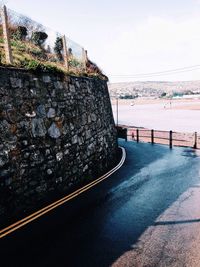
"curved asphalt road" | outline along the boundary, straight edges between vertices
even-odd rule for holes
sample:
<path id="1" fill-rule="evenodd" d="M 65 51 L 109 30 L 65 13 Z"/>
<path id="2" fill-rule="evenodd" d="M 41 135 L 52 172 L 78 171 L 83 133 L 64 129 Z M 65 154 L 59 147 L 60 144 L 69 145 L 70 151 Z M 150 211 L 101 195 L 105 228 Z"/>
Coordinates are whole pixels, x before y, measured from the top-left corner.
<path id="1" fill-rule="evenodd" d="M 200 195 L 199 185 L 200 181 L 200 159 L 197 151 L 186 148 L 175 148 L 171 150 L 166 146 L 120 141 L 120 145 L 125 147 L 127 152 L 127 158 L 122 168 L 101 184 L 55 210 L 0 240 L 0 267 L 46 266 L 71 267 L 78 266 L 85 267 L 124 266 L 199 266 L 193 257 L 188 264 L 184 258 L 184 248 L 187 247 L 187 251 L 192 250 L 193 242 L 186 234 L 185 225 L 190 225 L 190 235 L 196 236 L 196 231 L 200 220 L 199 201 L 197 205 L 195 196 Z M 177 252 L 182 256 L 177 258 Z M 176 224 L 180 228 L 173 228 Z"/>

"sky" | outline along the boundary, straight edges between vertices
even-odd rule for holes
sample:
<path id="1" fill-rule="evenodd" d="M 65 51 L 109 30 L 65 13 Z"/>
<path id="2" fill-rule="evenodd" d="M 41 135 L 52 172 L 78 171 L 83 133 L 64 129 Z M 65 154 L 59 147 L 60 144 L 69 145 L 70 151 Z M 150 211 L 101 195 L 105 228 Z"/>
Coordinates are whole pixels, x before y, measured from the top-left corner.
<path id="1" fill-rule="evenodd" d="M 85 48 L 88 52 L 89 58 L 99 66 L 109 78 L 111 82 L 138 81 L 167 81 L 200 80 L 200 4 L 200 0 L 125 0 L 103 0 L 99 1 L 95 0 L 78 0 L 74 1 L 60 0 L 55 1 L 47 0 L 4 0 L 5 4 L 10 8 L 31 18 L 47 26 L 64 34 Z M 154 73 L 187 67 L 199 65 L 199 67 L 185 69 L 184 71 L 169 72 L 153 75 L 148 73 Z"/>

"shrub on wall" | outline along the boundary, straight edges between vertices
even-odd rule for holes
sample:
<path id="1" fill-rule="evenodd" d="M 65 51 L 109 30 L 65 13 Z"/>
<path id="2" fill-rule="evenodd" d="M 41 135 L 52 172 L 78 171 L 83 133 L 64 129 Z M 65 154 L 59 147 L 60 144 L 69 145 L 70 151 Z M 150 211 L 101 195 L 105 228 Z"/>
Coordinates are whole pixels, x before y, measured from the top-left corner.
<path id="1" fill-rule="evenodd" d="M 32 37 L 31 35 L 31 40 L 34 44 L 38 46 L 42 46 L 48 37 L 48 35 L 44 32 L 33 32 Z"/>
<path id="2" fill-rule="evenodd" d="M 21 41 L 26 39 L 27 35 L 28 35 L 27 28 L 23 26 L 18 26 L 14 32 L 13 31 L 12 37 L 16 40 L 21 40 Z"/>
<path id="3" fill-rule="evenodd" d="M 62 61 L 63 59 L 62 50 L 63 52 L 63 44 L 62 39 L 61 37 L 57 37 L 55 43 L 54 48 L 54 52 L 55 52 L 57 57 L 59 61 Z"/>

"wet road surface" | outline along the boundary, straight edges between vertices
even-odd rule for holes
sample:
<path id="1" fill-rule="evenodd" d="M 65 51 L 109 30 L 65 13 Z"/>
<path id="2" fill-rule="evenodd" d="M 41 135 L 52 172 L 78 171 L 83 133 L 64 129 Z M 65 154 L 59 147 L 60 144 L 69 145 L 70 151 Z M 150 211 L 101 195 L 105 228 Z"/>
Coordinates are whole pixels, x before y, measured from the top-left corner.
<path id="1" fill-rule="evenodd" d="M 200 152 L 192 149 L 178 148 L 170 149 L 166 146 L 120 141 L 120 145 L 126 148 L 127 158 L 123 167 L 104 182 L 56 210 L 0 240 L 0 266 L 4 267 L 11 266 L 15 267 L 32 266 L 96 266 L 100 267 L 109 266 L 182 266 L 200 266 L 200 257 L 198 252 L 200 247 Z"/>

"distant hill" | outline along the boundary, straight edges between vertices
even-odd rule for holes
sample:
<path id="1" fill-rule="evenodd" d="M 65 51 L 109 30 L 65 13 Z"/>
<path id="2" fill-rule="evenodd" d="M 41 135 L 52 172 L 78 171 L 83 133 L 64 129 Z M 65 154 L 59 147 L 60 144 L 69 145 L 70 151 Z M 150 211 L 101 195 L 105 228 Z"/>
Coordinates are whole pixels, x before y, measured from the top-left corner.
<path id="1" fill-rule="evenodd" d="M 185 81 L 169 82 L 155 81 L 137 82 L 133 82 L 113 83 L 109 83 L 108 86 L 111 97 L 115 97 L 118 96 L 122 98 L 143 97 L 159 97 L 164 95 L 171 96 L 175 94 L 200 94 L 200 80 L 198 81 Z"/>

